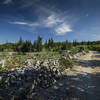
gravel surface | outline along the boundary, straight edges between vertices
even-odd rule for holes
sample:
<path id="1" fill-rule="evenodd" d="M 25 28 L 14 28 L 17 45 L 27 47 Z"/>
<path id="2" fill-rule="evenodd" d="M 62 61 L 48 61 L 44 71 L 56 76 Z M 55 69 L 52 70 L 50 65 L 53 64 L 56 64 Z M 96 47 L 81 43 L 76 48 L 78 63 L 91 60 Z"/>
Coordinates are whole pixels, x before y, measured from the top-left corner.
<path id="1" fill-rule="evenodd" d="M 63 85 L 60 87 L 62 88 L 63 86 L 63 90 L 66 90 L 66 95 L 68 96 L 65 100 L 92 100 L 100 100 L 100 53 L 95 52 L 91 52 L 84 56 L 81 56 L 79 59 L 78 57 L 77 64 L 73 69 L 69 71 L 69 70 L 66 71 L 64 80 L 60 80 L 58 84 Z M 59 85 L 58 86 L 59 89 Z"/>

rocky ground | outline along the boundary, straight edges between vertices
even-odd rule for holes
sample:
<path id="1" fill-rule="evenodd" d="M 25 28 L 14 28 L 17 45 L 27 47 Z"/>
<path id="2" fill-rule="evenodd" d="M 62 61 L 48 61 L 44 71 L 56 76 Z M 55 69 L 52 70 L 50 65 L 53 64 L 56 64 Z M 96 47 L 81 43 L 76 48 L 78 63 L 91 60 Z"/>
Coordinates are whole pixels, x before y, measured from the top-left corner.
<path id="1" fill-rule="evenodd" d="M 69 68 L 62 73 L 61 74 L 60 70 L 56 67 L 60 65 L 58 65 L 58 60 L 54 61 L 50 60 L 52 61 L 39 62 L 37 61 L 34 66 L 28 67 L 26 66 L 19 68 L 12 69 L 11 71 L 5 70 L 1 72 L 0 73 L 0 100 L 100 100 L 100 58 L 100 54 L 96 52 L 91 52 L 86 55 L 79 57 L 82 54 L 78 54 L 75 56 L 79 59 L 76 60 L 76 64 L 71 71 Z M 48 64 L 49 62 L 53 62 L 55 66 L 49 67 Z M 44 65 L 46 66 L 48 67 L 44 67 Z"/>
<path id="2" fill-rule="evenodd" d="M 41 88 L 44 89 L 51 87 L 56 81 L 57 77 L 58 79 L 60 75 L 61 76 L 60 70 L 57 68 L 58 64 L 58 60 L 52 61 L 51 59 L 50 61 L 46 61 L 42 62 L 37 61 L 35 64 L 30 66 L 30 64 L 31 63 L 27 62 L 24 67 L 15 68 L 10 70 L 11 71 L 7 70 L 4 70 L 0 72 L 0 100 L 26 100 L 24 99 L 30 100 L 34 98 L 35 98 L 34 92 L 35 94 L 38 89 L 40 90 Z M 49 66 L 49 62 L 50 64 L 54 63 L 54 66 Z"/>

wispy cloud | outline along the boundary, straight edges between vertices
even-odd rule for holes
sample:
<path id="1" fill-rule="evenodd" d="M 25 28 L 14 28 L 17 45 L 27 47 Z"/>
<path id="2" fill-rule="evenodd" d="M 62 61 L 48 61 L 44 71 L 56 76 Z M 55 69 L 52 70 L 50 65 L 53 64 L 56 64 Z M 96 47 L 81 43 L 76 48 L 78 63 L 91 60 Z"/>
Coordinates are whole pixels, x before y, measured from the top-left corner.
<path id="1" fill-rule="evenodd" d="M 44 20 L 44 27 L 52 28 L 52 30 L 54 30 L 56 35 L 64 35 L 68 33 L 68 32 L 72 32 L 71 24 L 67 22 L 69 21 L 69 20 L 63 16 L 62 16 L 55 14 L 51 14 L 50 16 L 45 19 Z M 67 17 L 68 17 L 68 16 L 67 15 Z"/>
<path id="2" fill-rule="evenodd" d="M 54 25 L 58 25 L 57 24 L 62 22 L 63 20 L 59 18 L 58 19 L 55 15 L 51 15 L 45 20 L 44 21 L 44 25 L 47 27 L 53 27 Z"/>
<path id="3" fill-rule="evenodd" d="M 69 32 L 72 32 L 72 30 L 70 26 L 66 24 L 63 24 L 59 26 L 55 29 L 57 35 L 63 35 Z"/>
<path id="4" fill-rule="evenodd" d="M 10 24 L 14 24 L 27 26 L 32 27 L 39 26 L 39 23 L 30 23 L 26 22 L 17 21 L 13 22 L 9 22 Z"/>
<path id="5" fill-rule="evenodd" d="M 4 0 L 3 4 L 8 4 L 13 2 L 13 0 Z"/>

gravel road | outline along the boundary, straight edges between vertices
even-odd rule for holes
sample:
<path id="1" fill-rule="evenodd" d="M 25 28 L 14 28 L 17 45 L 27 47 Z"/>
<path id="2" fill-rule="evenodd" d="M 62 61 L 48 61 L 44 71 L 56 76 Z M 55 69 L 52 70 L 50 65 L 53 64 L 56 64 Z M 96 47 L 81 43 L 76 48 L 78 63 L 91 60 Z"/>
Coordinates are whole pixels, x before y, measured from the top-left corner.
<path id="1" fill-rule="evenodd" d="M 77 62 L 77 64 L 73 69 L 72 71 L 68 71 L 67 74 L 67 78 L 68 76 L 69 81 L 67 85 L 69 92 L 69 100 L 100 100 L 100 53 L 94 52 L 90 52 L 90 53 L 86 55 L 79 58 Z"/>

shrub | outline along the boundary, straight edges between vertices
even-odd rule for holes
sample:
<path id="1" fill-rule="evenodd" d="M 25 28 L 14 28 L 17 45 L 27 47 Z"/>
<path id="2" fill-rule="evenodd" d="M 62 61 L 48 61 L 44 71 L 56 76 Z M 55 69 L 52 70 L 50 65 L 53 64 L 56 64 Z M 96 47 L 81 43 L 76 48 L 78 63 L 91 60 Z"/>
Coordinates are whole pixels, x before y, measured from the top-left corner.
<path id="1" fill-rule="evenodd" d="M 79 46 L 79 52 L 85 51 L 87 54 L 89 51 L 89 50 L 87 46 Z"/>
<path id="2" fill-rule="evenodd" d="M 60 68 L 63 72 L 65 69 L 72 68 L 74 64 L 74 62 L 70 59 L 66 59 L 62 58 L 58 61 L 60 62 L 60 66 L 61 66 Z"/>
<path id="3" fill-rule="evenodd" d="M 79 48 L 77 47 L 73 47 L 71 50 L 71 56 L 72 56 L 79 52 Z"/>
<path id="4" fill-rule="evenodd" d="M 88 49 L 91 50 L 100 52 L 100 45 L 88 45 Z"/>
<path id="5" fill-rule="evenodd" d="M 4 70 L 4 68 L 0 67 L 0 71 Z"/>
<path id="6" fill-rule="evenodd" d="M 71 54 L 70 52 L 71 56 L 72 56 L 79 52 L 82 52 L 83 51 L 87 53 L 89 52 L 89 50 L 87 46 L 76 46 L 78 47 L 73 47 L 71 50 Z"/>

